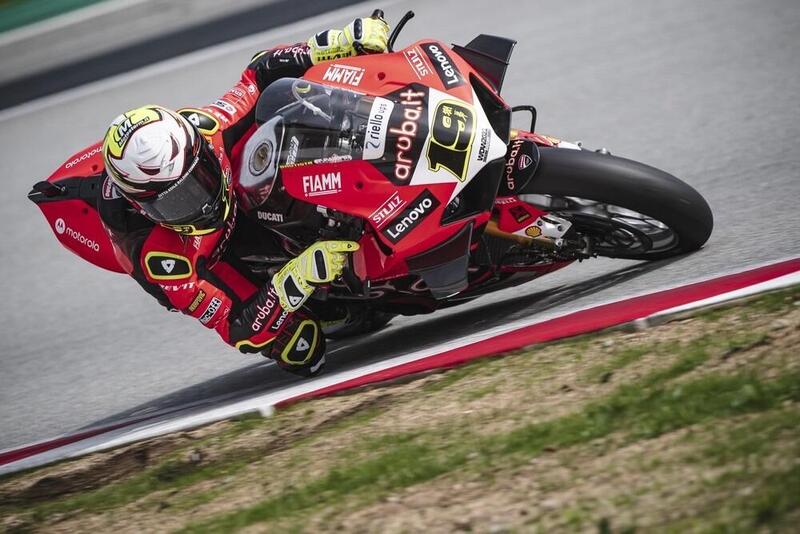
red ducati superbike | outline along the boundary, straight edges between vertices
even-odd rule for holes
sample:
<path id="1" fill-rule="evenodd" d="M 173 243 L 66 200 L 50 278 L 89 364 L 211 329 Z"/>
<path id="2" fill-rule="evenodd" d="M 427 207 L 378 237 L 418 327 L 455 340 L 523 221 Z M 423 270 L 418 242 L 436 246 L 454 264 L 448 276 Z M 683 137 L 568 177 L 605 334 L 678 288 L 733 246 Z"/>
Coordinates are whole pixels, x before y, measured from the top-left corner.
<path id="1" fill-rule="evenodd" d="M 259 128 L 245 144 L 236 192 L 244 211 L 262 223 L 263 231 L 279 235 L 284 251 L 242 258 L 266 279 L 283 263 L 318 239 L 352 239 L 361 243 L 342 279 L 308 301 L 321 317 L 331 315 L 330 308 L 346 309 L 351 320 L 331 338 L 377 329 L 395 315 L 425 313 L 528 281 L 577 261 L 597 257 L 657 260 L 700 249 L 712 233 L 713 217 L 706 200 L 690 186 L 667 173 L 646 165 L 535 133 L 536 113 L 534 106 L 509 106 L 499 95 L 515 41 L 482 34 L 464 46 L 448 46 L 436 40 L 423 40 L 390 54 L 360 56 L 316 65 L 301 79 L 280 79 L 264 91 L 255 110 Z M 36 184 L 28 196 L 40 207 L 62 245 L 101 267 L 122 272 L 95 209 L 96 198 L 105 193 L 99 144 L 64 163 L 47 181 Z M 531 115 L 530 131 L 512 130 L 511 116 L 517 112 Z M 390 37 L 390 50 L 401 28 L 414 15 L 409 11 Z"/>

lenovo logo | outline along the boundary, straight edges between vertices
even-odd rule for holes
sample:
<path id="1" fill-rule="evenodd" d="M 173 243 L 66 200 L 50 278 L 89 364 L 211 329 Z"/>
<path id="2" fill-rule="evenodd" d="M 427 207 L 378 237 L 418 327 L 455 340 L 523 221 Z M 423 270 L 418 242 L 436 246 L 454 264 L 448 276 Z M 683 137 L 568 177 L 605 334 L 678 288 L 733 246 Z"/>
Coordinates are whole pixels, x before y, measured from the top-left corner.
<path id="1" fill-rule="evenodd" d="M 460 86 L 465 83 L 463 77 L 454 65 L 449 55 L 435 43 L 428 43 L 423 46 L 423 50 L 430 59 L 438 76 L 447 89 Z"/>
<path id="2" fill-rule="evenodd" d="M 420 224 L 441 204 L 427 189 L 426 190 L 415 199 L 395 218 L 391 221 L 382 232 L 385 237 L 390 241 L 395 244 L 401 240 L 410 232 Z"/>

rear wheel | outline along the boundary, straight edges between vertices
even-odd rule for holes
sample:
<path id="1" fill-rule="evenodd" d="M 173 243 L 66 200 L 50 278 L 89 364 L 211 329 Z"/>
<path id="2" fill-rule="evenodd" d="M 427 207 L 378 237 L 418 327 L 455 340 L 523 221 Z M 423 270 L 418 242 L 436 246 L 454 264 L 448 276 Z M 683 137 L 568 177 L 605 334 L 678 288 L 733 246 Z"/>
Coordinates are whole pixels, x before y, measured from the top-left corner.
<path id="1" fill-rule="evenodd" d="M 539 165 L 533 178 L 518 194 L 521 199 L 541 207 L 556 216 L 571 221 L 570 235 L 586 242 L 592 253 L 605 257 L 653 260 L 665 258 L 699 249 L 708 239 L 713 227 L 713 216 L 705 199 L 690 186 L 664 171 L 630 160 L 606 154 L 582 150 L 551 148 L 541 148 Z"/>

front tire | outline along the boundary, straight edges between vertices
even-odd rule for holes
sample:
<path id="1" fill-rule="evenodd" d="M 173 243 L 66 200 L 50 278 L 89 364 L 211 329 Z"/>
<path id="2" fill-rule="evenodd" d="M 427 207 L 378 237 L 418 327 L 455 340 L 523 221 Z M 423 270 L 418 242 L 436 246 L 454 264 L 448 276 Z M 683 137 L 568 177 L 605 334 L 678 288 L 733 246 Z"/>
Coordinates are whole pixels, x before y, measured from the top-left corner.
<path id="1" fill-rule="evenodd" d="M 576 231 L 584 235 L 597 236 L 599 232 L 617 232 L 619 236 L 597 249 L 598 255 L 619 258 L 653 260 L 666 258 L 699 249 L 708 240 L 713 228 L 713 216 L 707 202 L 694 188 L 668 173 L 641 163 L 607 154 L 588 151 L 559 148 L 541 148 L 539 164 L 533 179 L 517 194 L 525 200 L 526 195 L 547 198 L 550 205 L 542 207 L 561 217 L 569 219 Z M 627 210 L 643 217 L 661 233 L 656 238 L 629 224 L 625 229 L 625 219 L 633 221 Z M 672 232 L 666 241 L 666 231 Z M 598 206 L 604 206 L 604 213 Z M 633 244 L 626 246 L 626 241 Z"/>

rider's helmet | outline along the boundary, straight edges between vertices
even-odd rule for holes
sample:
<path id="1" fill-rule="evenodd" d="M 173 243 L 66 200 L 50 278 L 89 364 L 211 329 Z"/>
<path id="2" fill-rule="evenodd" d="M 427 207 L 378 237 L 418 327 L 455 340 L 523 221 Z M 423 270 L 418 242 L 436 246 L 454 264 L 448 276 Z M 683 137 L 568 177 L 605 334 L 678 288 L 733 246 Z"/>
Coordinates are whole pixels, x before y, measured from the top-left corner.
<path id="1" fill-rule="evenodd" d="M 159 106 L 149 105 L 128 111 L 114 119 L 106 134 L 102 149 L 106 170 L 121 193 L 150 220 L 180 233 L 198 235 L 210 233 L 222 227 L 231 210 L 232 190 L 229 176 L 222 176 L 221 166 L 210 144 L 191 123 L 178 113 Z"/>

